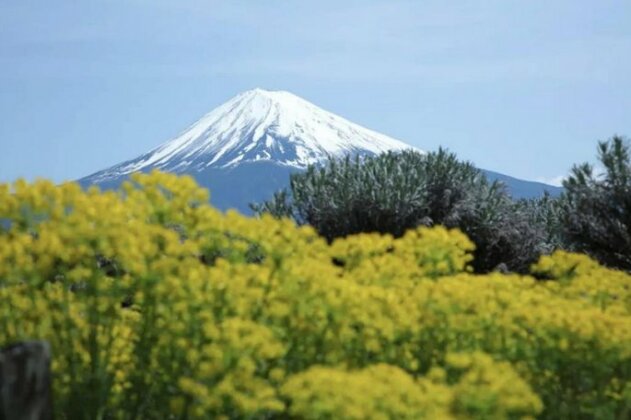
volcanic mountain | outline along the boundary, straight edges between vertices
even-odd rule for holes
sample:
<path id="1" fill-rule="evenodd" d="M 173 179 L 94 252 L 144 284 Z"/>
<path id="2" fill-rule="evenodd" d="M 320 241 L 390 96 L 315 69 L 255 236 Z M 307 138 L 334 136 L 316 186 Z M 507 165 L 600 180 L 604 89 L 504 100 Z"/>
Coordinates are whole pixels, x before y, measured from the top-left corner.
<path id="1" fill-rule="evenodd" d="M 208 113 L 175 138 L 136 158 L 98 172 L 80 180 L 81 185 L 97 184 L 105 188 L 116 187 L 133 172 L 147 172 L 153 169 L 192 175 L 202 185 L 210 189 L 212 203 L 220 209 L 235 208 L 244 212 L 248 212 L 248 203 L 267 199 L 277 190 L 288 185 L 290 173 L 303 170 L 309 165 L 321 163 L 331 156 L 338 157 L 346 155 L 373 155 L 392 150 L 417 149 L 403 142 L 360 126 L 327 111 L 289 92 L 254 89 L 240 94 Z M 557 194 L 559 189 L 543 184 L 519 180 L 486 170 L 487 177 L 504 181 L 515 197 L 539 196 L 546 190 Z"/>

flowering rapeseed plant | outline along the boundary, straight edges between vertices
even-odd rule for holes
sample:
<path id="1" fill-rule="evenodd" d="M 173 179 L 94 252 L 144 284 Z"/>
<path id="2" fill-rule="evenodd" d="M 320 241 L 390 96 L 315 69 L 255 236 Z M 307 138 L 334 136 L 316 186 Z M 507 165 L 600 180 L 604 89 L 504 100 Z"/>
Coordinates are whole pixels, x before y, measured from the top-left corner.
<path id="1" fill-rule="evenodd" d="M 45 181 L 0 186 L 0 345 L 31 338 L 47 339 L 53 348 L 54 405 L 58 418 L 457 418 L 626 418 L 631 405 L 631 275 L 604 268 L 583 255 L 563 253 L 543 257 L 532 269 L 533 277 L 494 273 L 482 276 L 470 273 L 473 244 L 460 232 L 439 227 L 414 229 L 397 239 L 387 235 L 365 234 L 339 239 L 328 245 L 313 229 L 270 217 L 248 218 L 234 212 L 222 213 L 207 204 L 208 194 L 190 178 L 158 173 L 136 175 L 118 191 L 82 190 L 74 184 L 55 185 Z"/>

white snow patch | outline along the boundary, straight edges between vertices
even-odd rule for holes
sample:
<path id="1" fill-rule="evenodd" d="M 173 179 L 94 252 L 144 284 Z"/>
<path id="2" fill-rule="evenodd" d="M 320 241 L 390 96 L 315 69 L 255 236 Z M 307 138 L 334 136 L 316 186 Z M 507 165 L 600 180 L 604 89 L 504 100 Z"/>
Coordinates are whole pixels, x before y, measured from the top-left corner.
<path id="1" fill-rule="evenodd" d="M 303 168 L 310 164 L 325 160 L 330 155 L 336 156 L 360 152 L 375 154 L 391 150 L 417 149 L 403 142 L 358 125 L 325 110 L 289 92 L 254 89 L 242 93 L 208 113 L 176 137 L 139 158 L 118 165 L 99 174 L 99 179 L 106 179 L 157 166 L 176 168 L 181 171 L 194 164 L 197 168 L 210 167 L 225 167 L 263 159 L 298 168 Z M 288 149 L 282 143 L 292 143 L 295 147 Z"/>

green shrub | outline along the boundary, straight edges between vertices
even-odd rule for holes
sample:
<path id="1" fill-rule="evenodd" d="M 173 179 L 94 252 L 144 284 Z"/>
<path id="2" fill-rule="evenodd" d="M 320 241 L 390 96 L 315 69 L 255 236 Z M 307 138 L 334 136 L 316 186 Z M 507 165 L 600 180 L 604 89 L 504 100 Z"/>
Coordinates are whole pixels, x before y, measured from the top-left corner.
<path id="1" fill-rule="evenodd" d="M 363 232 L 389 233 L 399 238 L 406 230 L 422 225 L 443 225 L 450 228 L 458 227 L 476 243 L 474 269 L 479 272 L 487 272 L 500 267 L 524 273 L 546 247 L 545 241 L 547 233 L 543 224 L 532 223 L 527 207 L 515 203 L 499 182 L 489 183 L 481 171 L 468 162 L 459 161 L 453 153 L 440 148 L 437 152 L 423 154 L 412 151 L 397 153 L 390 152 L 375 157 L 331 159 L 322 167 L 310 166 L 305 173 L 292 174 L 290 182 L 290 191 L 280 191 L 271 200 L 251 207 L 258 213 L 270 213 L 277 217 L 291 217 L 299 223 L 311 225 L 330 242 L 336 238 Z"/>

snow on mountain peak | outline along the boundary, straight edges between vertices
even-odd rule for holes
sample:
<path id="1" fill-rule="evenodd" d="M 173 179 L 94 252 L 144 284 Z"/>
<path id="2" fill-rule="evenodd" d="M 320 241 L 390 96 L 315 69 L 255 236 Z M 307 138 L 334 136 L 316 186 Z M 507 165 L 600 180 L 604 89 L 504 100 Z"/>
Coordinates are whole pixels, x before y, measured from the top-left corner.
<path id="1" fill-rule="evenodd" d="M 209 167 L 224 168 L 244 163 L 264 160 L 302 169 L 311 164 L 321 162 L 329 156 L 341 156 L 347 154 L 376 154 L 390 150 L 415 149 L 400 141 L 360 126 L 327 111 L 289 92 L 283 91 L 269 91 L 257 88 L 239 94 L 207 114 L 176 137 L 153 150 L 137 158 L 118 165 L 94 175 L 93 180 L 97 182 L 142 170 L 156 168 L 173 172 L 196 172 Z"/>

